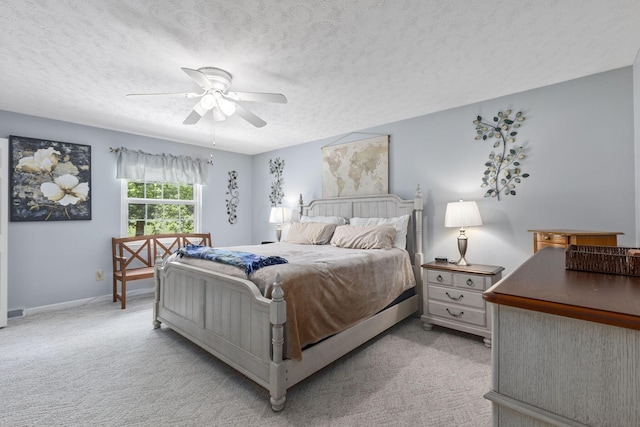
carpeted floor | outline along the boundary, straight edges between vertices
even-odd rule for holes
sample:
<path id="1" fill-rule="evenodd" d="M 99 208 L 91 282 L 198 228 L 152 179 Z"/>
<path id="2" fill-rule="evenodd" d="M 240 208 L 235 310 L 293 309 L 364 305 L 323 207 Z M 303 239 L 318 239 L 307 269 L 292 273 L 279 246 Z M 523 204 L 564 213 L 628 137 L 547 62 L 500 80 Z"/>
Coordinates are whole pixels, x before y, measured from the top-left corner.
<path id="1" fill-rule="evenodd" d="M 492 405 L 481 396 L 489 389 L 491 373 L 491 351 L 483 345 L 481 338 L 435 327 L 433 331 L 424 331 L 418 318 L 408 319 L 288 391 L 286 407 L 282 413 L 272 412 L 268 400 L 268 392 L 167 328 L 152 328 L 151 296 L 129 297 L 126 311 L 112 302 L 92 302 L 77 308 L 42 313 L 10 320 L 8 326 L 0 331 L 0 426 L 392 426 L 490 426 Z"/>

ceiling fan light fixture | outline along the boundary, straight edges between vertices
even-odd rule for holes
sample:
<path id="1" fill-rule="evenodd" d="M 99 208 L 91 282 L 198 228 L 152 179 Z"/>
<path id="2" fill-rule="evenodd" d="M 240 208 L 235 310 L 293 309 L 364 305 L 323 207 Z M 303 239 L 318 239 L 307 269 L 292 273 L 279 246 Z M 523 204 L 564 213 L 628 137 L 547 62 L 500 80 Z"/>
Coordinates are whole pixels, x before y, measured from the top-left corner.
<path id="1" fill-rule="evenodd" d="M 216 105 L 216 101 L 215 97 L 211 93 L 207 93 L 202 97 L 200 101 L 200 105 L 206 110 L 212 110 Z"/>
<path id="2" fill-rule="evenodd" d="M 226 116 L 227 117 L 223 111 L 217 106 L 213 107 L 215 108 L 212 108 L 213 119 L 216 121 L 222 121 L 226 120 Z"/>
<path id="3" fill-rule="evenodd" d="M 219 107 L 226 116 L 230 116 L 234 114 L 236 110 L 236 104 L 220 96 L 217 101 Z"/>

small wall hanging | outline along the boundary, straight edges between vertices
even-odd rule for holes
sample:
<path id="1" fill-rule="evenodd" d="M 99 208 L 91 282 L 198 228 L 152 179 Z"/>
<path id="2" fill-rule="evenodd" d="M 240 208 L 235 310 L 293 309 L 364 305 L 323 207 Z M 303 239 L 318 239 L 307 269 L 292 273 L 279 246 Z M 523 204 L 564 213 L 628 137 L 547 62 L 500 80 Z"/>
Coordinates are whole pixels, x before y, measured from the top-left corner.
<path id="1" fill-rule="evenodd" d="M 515 129 L 519 128 L 525 119 L 521 112 L 517 112 L 513 118 L 509 117 L 513 112 L 509 109 L 504 112 L 500 111 L 493 118 L 492 122 L 484 121 L 480 115 L 473 122 L 476 126 L 477 135 L 474 139 L 484 141 L 494 138 L 493 148 L 501 147 L 501 151 L 496 154 L 493 150 L 485 164 L 487 168 L 482 179 L 482 188 L 490 188 L 485 192 L 485 197 L 497 197 L 500 201 L 500 194 L 516 196 L 515 186 L 521 182 L 521 178 L 527 178 L 530 174 L 522 172 L 520 161 L 525 158 L 524 146 L 514 146 L 508 149 L 507 145 L 515 143 L 515 138 L 518 133 Z"/>
<path id="2" fill-rule="evenodd" d="M 269 160 L 270 174 L 275 175 L 275 179 L 271 185 L 271 192 L 269 198 L 272 208 L 282 203 L 282 200 L 284 196 L 283 187 L 284 182 L 283 179 L 283 170 L 286 162 L 278 157 L 277 158 Z"/>
<path id="3" fill-rule="evenodd" d="M 42 221 L 91 220 L 91 200 L 89 195 L 91 186 L 91 146 L 85 145 L 15 136 L 10 136 L 9 150 L 10 168 L 10 221 Z"/>
<path id="4" fill-rule="evenodd" d="M 229 195 L 229 199 L 226 199 L 227 204 L 227 208 L 228 220 L 230 224 L 235 224 L 237 221 L 237 216 L 236 212 L 239 201 L 239 193 L 237 181 L 237 171 L 229 171 L 228 173 L 229 177 L 228 182 L 228 190 L 225 194 Z"/>
<path id="5" fill-rule="evenodd" d="M 365 195 L 388 194 L 388 153 L 389 135 L 381 135 L 376 137 L 335 145 L 328 145 L 322 148 L 322 188 L 324 198 Z"/>

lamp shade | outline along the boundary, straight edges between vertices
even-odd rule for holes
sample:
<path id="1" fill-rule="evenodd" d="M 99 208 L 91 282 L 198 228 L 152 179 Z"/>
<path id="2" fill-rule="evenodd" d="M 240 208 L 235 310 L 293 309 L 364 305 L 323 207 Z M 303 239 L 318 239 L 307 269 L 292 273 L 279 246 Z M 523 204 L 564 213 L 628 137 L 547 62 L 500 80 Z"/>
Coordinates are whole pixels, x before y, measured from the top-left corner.
<path id="1" fill-rule="evenodd" d="M 282 206 L 279 206 L 275 207 L 271 207 L 269 222 L 272 223 L 281 224 L 285 222 L 285 208 Z"/>
<path id="2" fill-rule="evenodd" d="M 211 110 L 216 104 L 216 98 L 211 93 L 207 93 L 201 98 L 200 102 L 200 106 L 206 110 Z"/>
<path id="3" fill-rule="evenodd" d="M 236 110 L 236 104 L 230 101 L 229 101 L 221 96 L 219 96 L 217 100 L 217 103 L 219 107 L 226 116 L 230 116 L 234 114 Z"/>
<path id="4" fill-rule="evenodd" d="M 215 121 L 222 121 L 226 120 L 227 117 L 221 109 L 220 109 L 217 105 L 212 108 L 212 114 Z"/>
<path id="5" fill-rule="evenodd" d="M 445 227 L 460 227 L 477 226 L 482 225 L 482 220 L 477 205 L 475 201 L 464 201 L 460 200 L 459 202 L 452 202 L 447 204 L 445 215 Z"/>

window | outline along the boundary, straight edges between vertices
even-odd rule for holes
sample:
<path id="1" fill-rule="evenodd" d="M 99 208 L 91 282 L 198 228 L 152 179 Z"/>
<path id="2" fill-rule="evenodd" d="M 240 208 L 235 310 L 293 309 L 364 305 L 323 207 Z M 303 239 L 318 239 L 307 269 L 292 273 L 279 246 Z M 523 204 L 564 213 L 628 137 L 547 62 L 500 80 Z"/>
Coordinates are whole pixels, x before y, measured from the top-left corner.
<path id="1" fill-rule="evenodd" d="M 163 182 L 144 182 L 122 179 L 122 236 L 148 235 L 168 233 L 191 233 L 200 231 L 201 203 L 201 185 L 195 184 L 183 184 Z"/>

